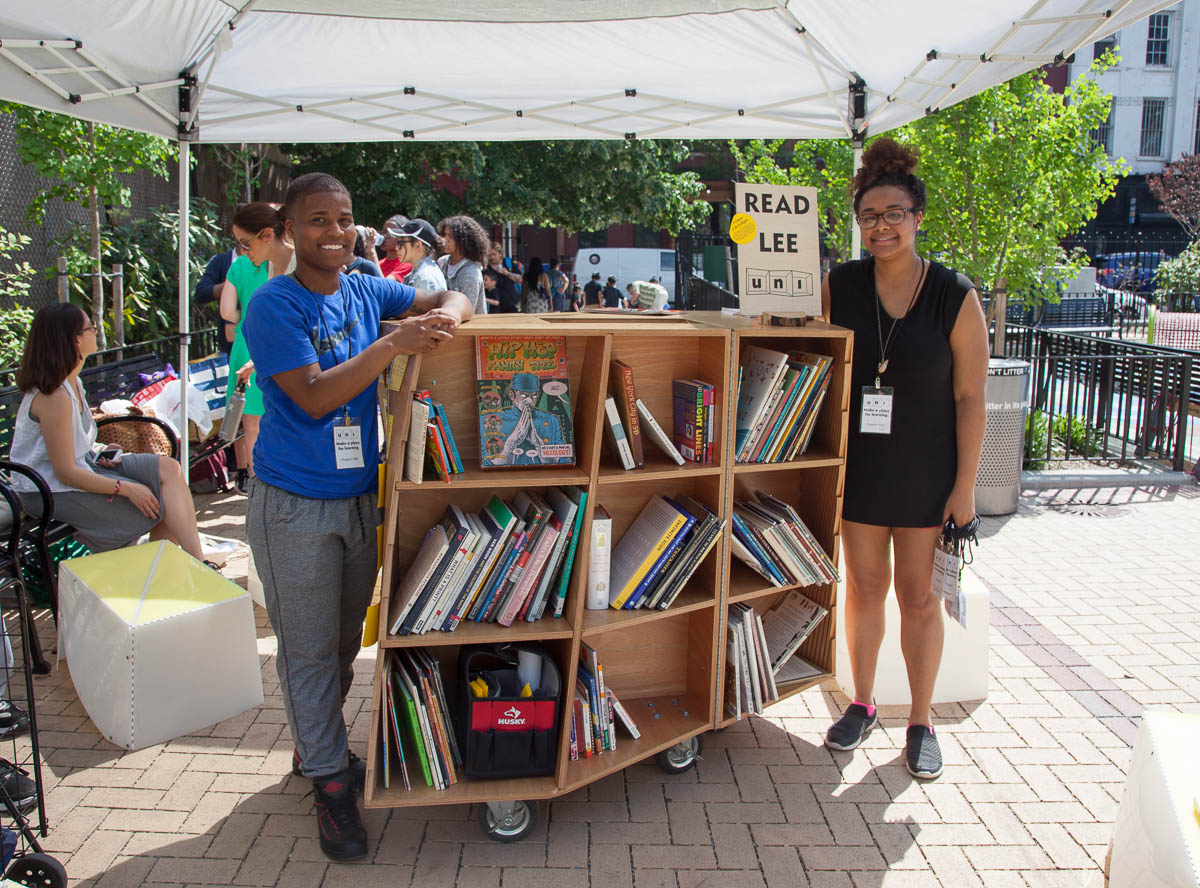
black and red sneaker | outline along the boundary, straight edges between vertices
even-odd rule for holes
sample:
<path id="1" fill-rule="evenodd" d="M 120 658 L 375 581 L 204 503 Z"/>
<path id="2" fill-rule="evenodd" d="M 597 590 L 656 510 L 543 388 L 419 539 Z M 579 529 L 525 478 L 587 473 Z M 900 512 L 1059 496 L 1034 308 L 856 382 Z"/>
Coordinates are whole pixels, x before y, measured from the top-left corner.
<path id="1" fill-rule="evenodd" d="M 366 763 L 351 750 L 348 753 L 348 769 L 352 776 L 352 782 L 356 791 L 362 793 L 365 787 L 366 769 Z M 292 774 L 298 776 L 302 776 L 302 761 L 297 750 L 293 749 Z"/>
<path id="2" fill-rule="evenodd" d="M 313 780 L 319 843 L 324 854 L 333 861 L 350 861 L 362 859 L 367 855 L 367 835 L 358 806 L 351 772 L 347 769 L 341 773 Z"/>

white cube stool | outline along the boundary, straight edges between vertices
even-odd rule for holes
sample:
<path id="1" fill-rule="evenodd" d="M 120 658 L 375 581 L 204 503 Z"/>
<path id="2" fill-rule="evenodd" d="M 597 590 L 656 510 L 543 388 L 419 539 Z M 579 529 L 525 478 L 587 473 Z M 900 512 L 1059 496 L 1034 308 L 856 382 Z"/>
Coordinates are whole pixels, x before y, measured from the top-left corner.
<path id="1" fill-rule="evenodd" d="M 1171 888 L 1200 885 L 1200 758 L 1200 715 L 1148 710 L 1142 715 L 1123 796 L 1114 825 L 1108 871 L 1108 888 Z"/>
<path id="2" fill-rule="evenodd" d="M 59 652 L 69 663 L 77 694 L 95 725 L 109 741 L 132 751 L 196 731 L 262 704 L 263 696 L 253 613 L 248 593 L 170 543 L 160 541 L 61 562 L 59 582 Z"/>
<path id="3" fill-rule="evenodd" d="M 933 703 L 959 702 L 986 699 L 988 690 L 988 649 L 989 595 L 987 589 L 967 568 L 961 576 L 967 612 L 966 629 L 949 618 L 945 618 L 945 638 L 942 659 L 932 698 Z M 900 616 L 898 603 L 894 591 L 890 590 L 886 602 L 886 629 L 879 655 L 874 687 L 875 703 L 881 705 L 908 705 L 911 701 L 906 669 L 900 645 Z M 846 592 L 844 584 L 839 584 L 837 592 L 836 681 L 844 693 L 853 700 L 854 688 L 845 625 Z"/>

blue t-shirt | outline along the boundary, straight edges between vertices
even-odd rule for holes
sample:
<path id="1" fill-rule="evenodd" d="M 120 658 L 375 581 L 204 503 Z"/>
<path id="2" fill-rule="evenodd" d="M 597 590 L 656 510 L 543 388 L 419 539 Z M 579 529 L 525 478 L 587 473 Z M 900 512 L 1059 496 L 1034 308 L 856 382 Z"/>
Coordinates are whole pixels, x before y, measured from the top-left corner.
<path id="1" fill-rule="evenodd" d="M 351 399 L 345 411 L 341 407 L 314 421 L 275 381 L 274 375 L 317 362 L 324 371 L 361 353 L 379 337 L 381 319 L 401 316 L 411 306 L 416 290 L 397 281 L 360 274 L 339 276 L 339 292 L 326 296 L 309 291 L 290 276 L 275 277 L 257 291 L 246 312 L 243 329 L 263 396 L 265 409 L 254 451 L 255 473 L 265 482 L 306 498 L 341 499 L 368 493 L 377 486 L 378 449 L 376 385 L 374 381 Z M 347 411 L 352 424 L 360 427 L 364 461 L 363 468 L 336 469 L 333 425 L 343 423 Z"/>

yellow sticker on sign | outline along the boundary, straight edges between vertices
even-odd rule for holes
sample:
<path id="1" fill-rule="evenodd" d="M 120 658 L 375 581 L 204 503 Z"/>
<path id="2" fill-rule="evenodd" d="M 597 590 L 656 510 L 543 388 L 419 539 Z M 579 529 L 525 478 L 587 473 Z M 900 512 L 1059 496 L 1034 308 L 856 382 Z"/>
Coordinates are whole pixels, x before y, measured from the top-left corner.
<path id="1" fill-rule="evenodd" d="M 757 232 L 757 227 L 754 219 L 746 213 L 738 213 L 733 216 L 730 226 L 729 235 L 736 244 L 747 244 L 753 240 Z"/>

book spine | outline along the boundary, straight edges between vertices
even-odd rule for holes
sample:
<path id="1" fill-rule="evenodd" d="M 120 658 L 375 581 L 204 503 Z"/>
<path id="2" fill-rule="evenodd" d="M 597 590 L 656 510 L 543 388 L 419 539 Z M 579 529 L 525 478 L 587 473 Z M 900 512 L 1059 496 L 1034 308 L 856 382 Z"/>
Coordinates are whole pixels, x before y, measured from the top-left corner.
<path id="1" fill-rule="evenodd" d="M 434 408 L 438 417 L 439 424 L 452 461 L 454 473 L 462 473 L 464 469 L 446 413 L 442 404 L 437 401 L 433 401 Z"/>
<path id="2" fill-rule="evenodd" d="M 609 608 L 611 559 L 611 541 L 612 517 L 602 516 L 597 508 L 593 518 L 591 527 L 586 604 L 587 609 L 601 610 Z"/>
<path id="3" fill-rule="evenodd" d="M 623 609 L 626 603 L 644 577 L 654 566 L 677 536 L 685 521 L 683 514 L 676 513 L 675 517 L 662 535 L 655 542 L 652 548 L 644 556 L 620 590 L 613 590 L 611 602 L 611 607 L 618 610 Z"/>
<path id="4" fill-rule="evenodd" d="M 638 399 L 636 403 L 638 415 L 645 424 L 647 435 L 660 449 L 679 465 L 685 465 L 685 460 L 673 443 L 642 401 Z"/>
<path id="5" fill-rule="evenodd" d="M 691 517 L 684 517 L 684 522 L 682 527 L 676 531 L 653 565 L 638 584 L 624 606 L 624 609 L 632 609 L 636 607 L 637 603 L 662 572 L 671 557 L 678 549 L 694 522 Z"/>
<path id="6" fill-rule="evenodd" d="M 621 396 L 620 415 L 626 425 L 631 453 L 635 466 L 641 469 L 644 465 L 644 451 L 638 411 L 636 405 L 636 395 L 632 367 L 619 361 L 613 361 L 612 365 L 614 381 L 619 382 L 619 392 Z"/>
<path id="7" fill-rule="evenodd" d="M 614 398 L 610 396 L 605 401 L 606 429 L 610 441 L 624 469 L 629 470 L 635 468 L 635 464 L 632 451 L 623 426 L 620 417 Z"/>
<path id="8" fill-rule="evenodd" d="M 587 495 L 586 491 L 581 491 L 576 511 L 571 535 L 554 599 L 554 617 L 561 617 L 565 607 L 565 600 L 579 545 Z"/>

